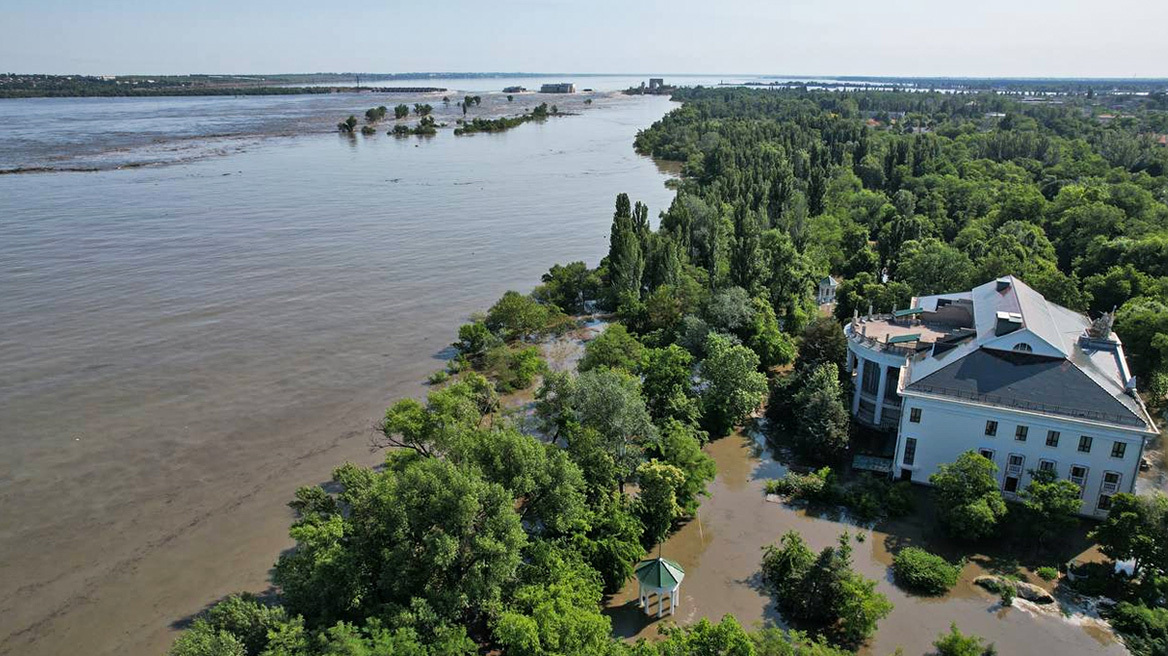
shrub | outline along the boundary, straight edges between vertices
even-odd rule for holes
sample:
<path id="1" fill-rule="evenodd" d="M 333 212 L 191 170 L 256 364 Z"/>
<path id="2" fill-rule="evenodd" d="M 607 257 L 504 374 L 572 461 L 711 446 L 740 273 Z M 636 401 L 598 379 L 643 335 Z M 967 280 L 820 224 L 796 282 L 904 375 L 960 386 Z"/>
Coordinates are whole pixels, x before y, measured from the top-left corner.
<path id="1" fill-rule="evenodd" d="M 1003 607 L 1012 606 L 1017 591 L 1013 585 L 1003 585 L 1000 589 L 1000 593 L 1001 604 Z"/>
<path id="2" fill-rule="evenodd" d="M 450 375 L 446 370 L 439 370 L 430 374 L 427 380 L 428 384 L 433 385 L 439 385 L 445 382 L 449 379 Z"/>
<path id="3" fill-rule="evenodd" d="M 1045 566 L 1037 569 L 1037 575 L 1042 579 L 1046 581 L 1052 581 L 1058 578 L 1058 571 L 1055 567 Z"/>
<path id="4" fill-rule="evenodd" d="M 945 593 L 956 584 L 960 571 L 960 567 L 950 563 L 941 557 L 916 547 L 907 547 L 894 556 L 893 567 L 894 575 L 898 584 L 911 591 L 931 595 L 940 595 Z"/>
<path id="5" fill-rule="evenodd" d="M 938 656 L 989 656 L 996 653 L 996 649 L 992 643 L 987 646 L 983 646 L 983 639 L 977 636 L 964 634 L 958 630 L 955 623 L 951 623 L 949 632 L 940 636 L 933 644 Z"/>
<path id="6" fill-rule="evenodd" d="M 1109 618 L 1112 625 L 1123 637 L 1125 643 L 1132 652 L 1141 656 L 1159 655 L 1168 653 L 1168 609 L 1160 608 L 1153 608 L 1121 601 L 1112 611 Z"/>
<path id="7" fill-rule="evenodd" d="M 766 488 L 767 494 L 775 494 L 809 501 L 828 502 L 838 496 L 835 489 L 834 475 L 828 466 L 822 469 L 804 474 L 789 472 L 781 479 L 773 479 L 767 482 Z"/>

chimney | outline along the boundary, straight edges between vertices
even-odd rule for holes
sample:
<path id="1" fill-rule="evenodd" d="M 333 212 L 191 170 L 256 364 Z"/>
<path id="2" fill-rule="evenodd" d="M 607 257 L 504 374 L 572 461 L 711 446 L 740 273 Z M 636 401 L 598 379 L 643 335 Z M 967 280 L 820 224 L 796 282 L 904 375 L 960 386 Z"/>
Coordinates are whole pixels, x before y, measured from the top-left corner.
<path id="1" fill-rule="evenodd" d="M 1011 285 L 1011 281 L 1008 277 L 1004 277 L 996 280 L 996 290 L 1000 293 L 1005 291 L 1009 289 Z"/>

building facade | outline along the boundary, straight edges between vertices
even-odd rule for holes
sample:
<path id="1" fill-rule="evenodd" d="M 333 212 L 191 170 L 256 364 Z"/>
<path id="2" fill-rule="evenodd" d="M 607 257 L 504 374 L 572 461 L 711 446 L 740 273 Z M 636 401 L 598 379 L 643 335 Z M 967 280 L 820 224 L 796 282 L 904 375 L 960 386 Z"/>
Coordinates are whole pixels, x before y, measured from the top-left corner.
<path id="1" fill-rule="evenodd" d="M 1154 423 L 1139 398 L 1119 340 L 1111 330 L 1110 316 L 1095 320 L 1050 302 L 1020 280 L 1009 275 L 969 291 L 914 298 L 910 308 L 879 316 L 856 317 L 844 328 L 849 344 L 848 367 L 855 383 L 851 409 L 854 419 L 865 426 L 895 434 L 896 444 L 890 472 L 897 478 L 925 484 L 940 465 L 951 462 L 971 449 L 996 463 L 1000 488 L 1008 499 L 1024 490 L 1035 470 L 1049 470 L 1081 487 L 1082 516 L 1105 517 L 1113 494 L 1133 491 L 1146 438 L 1156 435 Z"/>

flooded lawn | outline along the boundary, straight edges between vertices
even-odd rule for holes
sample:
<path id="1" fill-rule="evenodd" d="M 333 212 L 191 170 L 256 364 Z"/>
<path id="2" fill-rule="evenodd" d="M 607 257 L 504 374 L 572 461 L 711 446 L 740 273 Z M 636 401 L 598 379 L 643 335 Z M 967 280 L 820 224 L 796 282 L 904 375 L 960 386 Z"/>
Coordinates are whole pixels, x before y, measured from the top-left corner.
<path id="1" fill-rule="evenodd" d="M 877 530 L 829 518 L 813 516 L 803 510 L 765 499 L 764 481 L 783 475 L 785 469 L 748 437 L 738 434 L 710 443 L 705 449 L 717 461 L 719 473 L 696 519 L 679 529 L 662 547 L 662 556 L 679 562 L 686 571 L 675 621 L 684 625 L 705 617 L 715 621 L 731 613 L 747 628 L 759 623 L 783 624 L 773 602 L 761 587 L 759 571 L 763 548 L 792 528 L 800 532 L 814 551 L 833 544 L 844 529 L 863 536 L 864 542 L 854 542 L 854 568 L 878 582 L 878 588 L 896 607 L 880 624 L 878 633 L 861 654 L 884 656 L 901 647 L 907 656 L 931 652 L 933 640 L 954 622 L 966 633 L 973 633 L 996 643 L 1001 654 L 1042 653 L 1063 656 L 1129 653 L 1102 621 L 1079 613 L 1061 614 L 1058 603 L 1044 609 L 1018 598 L 1011 608 L 1001 608 L 998 597 L 972 585 L 973 578 L 994 569 L 998 562 L 988 557 L 975 557 L 965 566 L 958 586 L 945 598 L 912 597 L 893 585 L 889 567 L 894 552 L 905 546 L 922 545 L 953 557 L 947 550 L 928 544 L 919 520 L 888 523 Z M 630 638 L 656 636 L 658 620 L 645 616 L 636 606 L 636 584 L 634 580 L 607 603 L 616 634 Z"/>

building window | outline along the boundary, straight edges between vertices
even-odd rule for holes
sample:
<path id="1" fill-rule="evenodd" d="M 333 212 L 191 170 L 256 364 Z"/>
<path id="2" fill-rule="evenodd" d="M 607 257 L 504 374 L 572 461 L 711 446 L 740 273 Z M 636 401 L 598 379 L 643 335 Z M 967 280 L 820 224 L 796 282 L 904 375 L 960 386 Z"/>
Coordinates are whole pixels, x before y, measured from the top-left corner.
<path id="1" fill-rule="evenodd" d="M 983 448 L 978 451 L 981 456 L 992 462 L 994 459 L 994 451 L 989 449 L 985 449 Z"/>
<path id="2" fill-rule="evenodd" d="M 1126 443 L 1117 441 L 1112 444 L 1111 457 L 1116 458 L 1122 459 L 1125 455 L 1126 449 Z"/>
<path id="3" fill-rule="evenodd" d="M 1028 426 L 1022 425 L 1018 425 L 1016 428 L 1015 440 L 1023 442 L 1027 440 L 1028 434 Z"/>
<path id="4" fill-rule="evenodd" d="M 1046 446 L 1051 447 L 1057 447 L 1059 443 L 1060 433 L 1059 431 L 1049 430 L 1046 437 Z"/>
<path id="5" fill-rule="evenodd" d="M 1020 481 L 1022 476 L 1025 460 L 1024 456 L 1017 454 L 1011 454 L 1008 456 L 1003 488 L 1004 492 L 1013 494 L 1017 493 Z"/>
<path id="6" fill-rule="evenodd" d="M 1013 347 L 1013 350 L 1019 352 L 1029 353 L 1033 351 L 1032 347 L 1028 343 L 1020 342 Z"/>
<path id="7" fill-rule="evenodd" d="M 920 423 L 921 415 L 921 408 L 910 408 L 910 414 L 909 421 L 912 423 Z"/>
<path id="8" fill-rule="evenodd" d="M 1097 506 L 1098 510 L 1106 510 L 1110 509 L 1112 502 L 1112 497 L 1119 492 L 1120 483 L 1122 478 L 1120 474 L 1116 472 L 1105 472 L 1104 474 Z"/>
<path id="9" fill-rule="evenodd" d="M 1069 480 L 1078 486 L 1080 490 L 1079 496 L 1082 497 L 1083 489 L 1085 488 L 1088 474 L 1088 470 L 1086 467 L 1079 465 L 1073 465 L 1070 470 Z"/>
<path id="10" fill-rule="evenodd" d="M 998 421 L 988 420 L 985 426 L 985 436 L 996 436 L 998 424 Z"/>
<path id="11" fill-rule="evenodd" d="M 1091 450 L 1093 438 L 1089 436 L 1081 436 L 1079 441 L 1078 448 L 1078 452 L 1089 453 Z"/>
<path id="12" fill-rule="evenodd" d="M 1039 465 L 1039 471 L 1045 472 L 1049 472 L 1057 477 L 1057 466 L 1055 461 L 1049 460 L 1040 460 Z"/>
<path id="13" fill-rule="evenodd" d="M 870 395 L 874 395 L 878 392 L 880 366 L 874 362 L 864 359 L 862 373 L 862 391 Z"/>
<path id="14" fill-rule="evenodd" d="M 906 438 L 904 453 L 903 458 L 903 463 L 908 466 L 912 466 L 915 462 L 915 455 L 917 444 L 917 439 L 909 437 L 911 438 Z"/>

